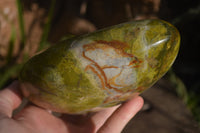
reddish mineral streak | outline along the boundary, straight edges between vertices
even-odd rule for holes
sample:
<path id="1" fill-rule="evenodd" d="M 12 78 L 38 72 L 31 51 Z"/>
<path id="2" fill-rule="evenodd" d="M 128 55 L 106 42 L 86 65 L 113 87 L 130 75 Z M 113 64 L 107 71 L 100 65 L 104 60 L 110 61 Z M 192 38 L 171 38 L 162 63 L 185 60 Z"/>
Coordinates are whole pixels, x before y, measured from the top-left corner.
<path id="1" fill-rule="evenodd" d="M 136 59 L 132 61 L 131 61 L 128 66 L 131 66 L 131 68 L 139 67 L 139 65 L 141 62 L 139 59 L 132 54 L 131 54 L 124 52 L 125 48 L 129 47 L 128 46 L 127 44 L 119 41 L 110 41 L 98 40 L 93 43 L 87 44 L 83 46 L 84 50 L 82 54 L 83 57 L 88 60 L 92 62 L 90 65 L 86 66 L 85 70 L 86 72 L 89 68 L 90 69 L 98 76 L 101 81 L 101 82 L 103 89 L 106 89 L 106 87 L 110 89 L 114 89 L 116 91 L 120 93 L 122 93 L 124 92 L 120 90 L 111 86 L 112 85 L 120 87 L 124 87 L 120 85 L 117 85 L 115 82 L 116 78 L 120 76 L 122 71 L 118 74 L 112 78 L 108 80 L 104 71 L 103 70 L 103 69 L 114 68 L 120 68 L 116 66 L 104 66 L 102 67 L 98 65 L 98 63 L 93 60 L 85 55 L 85 52 L 92 50 L 98 49 L 106 50 L 108 47 L 109 46 L 113 47 L 118 54 L 123 56 L 126 57 L 131 57 Z M 99 72 L 95 70 L 95 68 L 91 66 L 94 65 L 99 71 Z M 123 67 L 128 65 L 125 65 L 121 67 L 123 68 L 125 68 Z M 105 45 L 102 45 L 103 44 Z"/>
<path id="2" fill-rule="evenodd" d="M 87 67 L 92 68 L 94 69 L 92 69 L 94 73 L 96 73 L 101 80 L 102 82 L 102 86 L 104 86 L 103 83 L 103 81 L 105 81 L 105 84 L 108 88 L 107 79 L 107 78 L 104 72 L 98 64 L 94 61 L 85 55 L 85 51 L 84 50 L 82 54 L 83 56 L 83 57 L 87 59 L 88 60 L 89 60 L 93 63 L 95 63 L 91 65 L 95 65 L 98 69 L 102 75 L 104 77 L 102 78 L 100 74 L 97 74 L 99 73 L 90 65 L 86 66 L 86 69 Z M 104 78 L 104 80 L 102 79 Z M 91 67 L 89 67 L 89 66 L 90 66 Z"/>
<path id="3" fill-rule="evenodd" d="M 117 95 L 115 97 L 108 97 L 104 100 L 104 102 L 103 102 L 105 104 L 105 103 L 109 103 L 110 101 L 113 101 L 115 99 L 125 98 L 124 95 Z M 128 90 L 127 93 L 131 93 L 134 94 L 135 90 L 137 90 L 138 91 L 138 88 L 140 91 L 142 90 L 143 91 L 144 90 L 144 87 L 138 87 L 137 89 L 134 89 L 134 90 Z M 142 89 L 140 90 L 140 89 Z M 123 100 L 122 100 L 123 101 Z M 119 101 L 120 102 L 120 101 Z"/>
<path id="4" fill-rule="evenodd" d="M 98 69 L 102 75 L 102 76 L 90 65 L 89 64 L 86 68 L 90 68 L 96 75 L 97 73 L 97 75 L 100 79 L 104 90 L 105 88 L 105 86 L 109 88 L 110 89 L 115 89 L 115 90 L 120 92 L 121 94 L 121 91 L 116 88 L 111 87 L 107 82 L 107 78 L 104 72 L 100 66 L 94 61 L 85 55 L 85 51 L 84 50 L 82 54 L 83 56 L 83 57 L 92 62 L 93 64 L 94 62 L 93 66 L 94 64 Z M 86 70 L 88 69 L 84 69 Z M 103 79 L 104 77 L 104 81 Z"/>
<path id="5" fill-rule="evenodd" d="M 104 90 L 105 88 L 105 86 L 110 89 L 113 89 L 118 92 L 122 93 L 123 92 L 117 89 L 118 88 L 111 87 L 108 83 L 107 78 L 103 70 L 102 69 L 97 63 L 86 56 L 85 55 L 85 50 L 83 53 L 83 57 L 89 60 L 95 64 L 91 64 L 94 65 L 98 68 L 99 72 L 100 70 L 101 75 L 90 65 L 86 66 L 86 70 L 85 68 L 86 71 L 89 67 L 96 75 L 97 73 L 97 75 L 101 81 L 101 83 Z"/>
<path id="6" fill-rule="evenodd" d="M 139 92 L 145 91 L 144 90 L 145 88 L 141 86 L 135 89 Z"/>
<path id="7" fill-rule="evenodd" d="M 111 41 L 107 42 L 109 41 L 100 40 L 98 40 L 94 43 L 96 43 L 104 44 L 114 47 L 115 49 L 126 50 L 124 49 L 129 47 L 126 43 L 115 40 Z"/>
<path id="8" fill-rule="evenodd" d="M 97 74 L 97 75 L 101 81 L 101 82 L 103 89 L 105 89 L 104 80 L 101 76 L 92 66 L 88 65 L 85 69 L 85 70 L 90 69 L 96 74 Z"/>
<path id="9" fill-rule="evenodd" d="M 115 83 L 116 78 L 120 76 L 122 71 L 121 69 L 120 73 L 115 76 L 109 80 L 109 83 L 115 86 L 122 87 L 124 86 L 118 85 Z"/>
<path id="10" fill-rule="evenodd" d="M 120 95 L 116 95 L 113 99 L 113 97 L 111 98 L 107 97 L 109 98 L 106 98 L 104 102 L 103 101 L 104 104 L 110 102 L 108 101 L 112 101 L 112 100 L 120 98 Z"/>
<path id="11" fill-rule="evenodd" d="M 116 66 L 104 66 L 100 68 L 104 69 L 115 68 L 120 68 Z"/>
<path id="12" fill-rule="evenodd" d="M 111 101 L 115 101 L 115 99 L 119 99 L 123 98 L 121 99 L 126 99 L 127 96 L 124 97 L 124 95 L 116 95 L 115 97 L 111 97 L 110 99 L 110 97 L 106 98 L 104 102 L 103 103 L 105 104 L 110 102 Z M 118 103 L 121 103 L 123 100 L 120 101 L 118 100 Z M 130 92 L 131 92 L 131 91 L 130 90 Z"/>

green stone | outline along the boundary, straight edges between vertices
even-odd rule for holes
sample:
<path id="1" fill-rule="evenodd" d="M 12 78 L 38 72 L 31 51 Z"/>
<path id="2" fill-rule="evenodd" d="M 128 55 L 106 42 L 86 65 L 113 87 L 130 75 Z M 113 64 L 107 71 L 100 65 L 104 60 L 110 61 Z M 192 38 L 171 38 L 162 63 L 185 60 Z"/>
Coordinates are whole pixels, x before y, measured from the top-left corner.
<path id="1" fill-rule="evenodd" d="M 144 20 L 140 21 L 133 21 L 121 24 L 97 31 L 93 33 L 77 37 L 71 37 L 51 47 L 45 51 L 33 57 L 24 65 L 19 78 L 22 83 L 22 91 L 25 97 L 37 105 L 57 112 L 76 114 L 77 113 L 82 113 L 116 105 L 137 95 L 153 85 L 158 80 L 167 72 L 173 63 L 178 53 L 180 42 L 180 35 L 176 28 L 167 22 L 160 20 Z"/>

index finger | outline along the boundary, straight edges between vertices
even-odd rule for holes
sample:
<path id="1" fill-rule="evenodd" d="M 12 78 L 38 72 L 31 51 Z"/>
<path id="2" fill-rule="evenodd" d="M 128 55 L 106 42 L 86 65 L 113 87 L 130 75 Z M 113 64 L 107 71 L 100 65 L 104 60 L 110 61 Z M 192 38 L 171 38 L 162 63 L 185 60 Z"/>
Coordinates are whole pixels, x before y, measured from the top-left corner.
<path id="1" fill-rule="evenodd" d="M 7 117 L 11 118 L 12 117 L 12 113 L 14 109 L 15 109 L 20 105 L 22 101 L 22 97 L 19 89 L 19 83 L 16 81 L 15 80 L 12 84 L 0 91 L 0 119 Z"/>
<path id="2" fill-rule="evenodd" d="M 122 130 L 131 118 L 136 115 L 136 114 L 142 107 L 144 102 L 142 97 L 138 96 L 134 98 L 121 105 L 107 120 L 104 124 L 99 130 L 98 133 L 118 133 L 122 131 Z"/>

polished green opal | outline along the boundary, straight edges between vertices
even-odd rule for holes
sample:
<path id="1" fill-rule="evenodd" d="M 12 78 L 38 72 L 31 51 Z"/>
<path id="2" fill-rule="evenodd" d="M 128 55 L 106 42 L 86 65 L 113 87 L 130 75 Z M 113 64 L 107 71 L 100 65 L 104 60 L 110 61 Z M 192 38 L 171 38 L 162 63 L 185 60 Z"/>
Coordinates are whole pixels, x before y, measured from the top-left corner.
<path id="1" fill-rule="evenodd" d="M 133 21 L 121 24 L 97 31 L 93 33 L 77 37 L 69 38 L 51 47 L 45 51 L 31 58 L 24 66 L 20 74 L 20 80 L 22 83 L 22 91 L 25 97 L 37 105 L 57 112 L 68 113 L 72 114 L 98 110 L 99 109 L 116 105 L 137 95 L 146 89 L 150 87 L 168 71 L 175 59 L 179 50 L 180 40 L 180 35 L 176 28 L 167 22 L 160 20 L 143 20 L 139 21 Z"/>

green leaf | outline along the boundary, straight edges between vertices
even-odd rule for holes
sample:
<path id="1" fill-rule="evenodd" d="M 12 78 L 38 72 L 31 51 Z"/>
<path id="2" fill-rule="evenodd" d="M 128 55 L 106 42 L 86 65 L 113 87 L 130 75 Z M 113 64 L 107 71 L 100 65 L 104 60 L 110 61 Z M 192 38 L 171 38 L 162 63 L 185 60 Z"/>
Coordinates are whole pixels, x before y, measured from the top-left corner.
<path id="1" fill-rule="evenodd" d="M 47 42 L 47 40 L 49 33 L 50 28 L 53 16 L 53 15 L 55 8 L 56 0 L 51 0 L 51 5 L 50 9 L 48 13 L 48 16 L 47 21 L 44 27 L 43 34 L 41 38 L 40 44 L 38 50 L 39 51 L 43 49 L 50 44 Z"/>
<path id="2" fill-rule="evenodd" d="M 22 64 L 17 64 L 15 65 L 10 67 L 4 71 L 5 72 L 1 74 L 0 87 L 0 89 L 3 87 L 8 80 L 9 78 L 10 80 L 10 77 L 18 73 L 20 70 L 22 66 Z"/>
<path id="3" fill-rule="evenodd" d="M 7 52 L 6 61 L 8 65 L 12 59 L 12 55 L 15 41 L 16 37 L 16 31 L 14 27 L 12 26 L 11 38 L 10 38 L 8 51 Z"/>
<path id="4" fill-rule="evenodd" d="M 20 49 L 24 49 L 26 40 L 24 26 L 23 11 L 22 4 L 20 0 L 15 1 L 17 2 L 18 14 L 19 24 L 20 30 L 21 40 L 22 42 L 20 47 L 22 48 Z"/>

